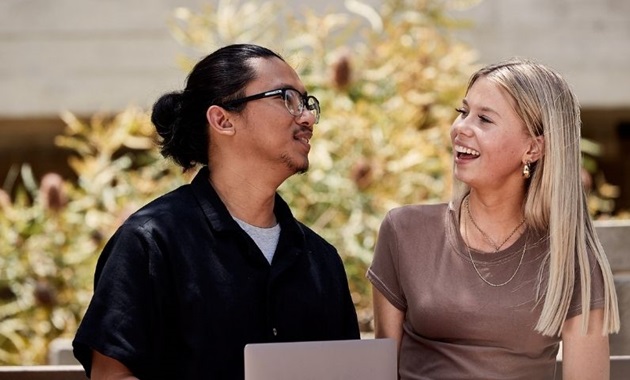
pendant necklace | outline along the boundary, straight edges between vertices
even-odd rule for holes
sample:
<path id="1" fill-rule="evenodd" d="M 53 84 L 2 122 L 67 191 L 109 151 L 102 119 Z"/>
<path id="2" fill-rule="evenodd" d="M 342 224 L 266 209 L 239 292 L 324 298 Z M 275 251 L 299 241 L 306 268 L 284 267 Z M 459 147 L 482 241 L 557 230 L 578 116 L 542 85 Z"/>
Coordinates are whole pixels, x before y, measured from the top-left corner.
<path id="1" fill-rule="evenodd" d="M 464 226 L 465 238 L 465 243 L 470 260 L 475 271 L 481 280 L 482 280 L 487 284 L 493 287 L 500 287 L 505 285 L 512 281 L 518 272 L 522 264 L 526 250 L 527 245 L 527 241 L 525 241 L 519 263 L 513 274 L 504 282 L 497 284 L 488 281 L 479 271 L 473 259 L 470 247 L 468 243 L 470 241 L 468 237 L 468 230 L 467 226 Z M 491 238 L 483 231 L 479 227 L 474 220 L 470 211 L 468 197 L 466 196 L 464 203 L 468 217 L 476 228 L 495 249 L 495 253 L 499 251 L 502 246 L 508 241 L 525 222 L 524 218 L 501 244 L 497 246 Z"/>
<path id="2" fill-rule="evenodd" d="M 484 238 L 489 244 L 495 248 L 495 252 L 498 252 L 501 248 L 518 230 L 518 229 L 524 224 L 525 220 L 524 216 L 521 221 L 503 241 L 500 245 L 496 245 L 493 239 L 490 238 L 489 235 L 484 232 L 478 225 L 474 219 L 471 213 L 469 205 L 469 196 L 466 196 L 465 202 L 465 206 L 467 214 L 472 223 L 478 231 L 482 234 Z"/>

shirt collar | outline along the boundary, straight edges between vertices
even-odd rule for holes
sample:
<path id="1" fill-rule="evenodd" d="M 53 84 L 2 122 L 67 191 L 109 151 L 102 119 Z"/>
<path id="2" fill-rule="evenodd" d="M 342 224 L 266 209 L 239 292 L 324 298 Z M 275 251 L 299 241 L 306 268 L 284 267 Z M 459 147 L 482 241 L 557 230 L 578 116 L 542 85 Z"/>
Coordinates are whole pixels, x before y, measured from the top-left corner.
<path id="1" fill-rule="evenodd" d="M 215 190 L 211 185 L 209 181 L 209 170 L 205 165 L 199 171 L 194 178 L 191 185 L 196 198 L 206 217 L 215 231 L 226 231 L 239 229 L 238 225 L 231 216 Z M 295 219 L 287 203 L 276 193 L 275 195 L 274 212 L 282 230 L 288 230 L 298 234 L 304 240 L 304 232 L 299 224 Z"/>

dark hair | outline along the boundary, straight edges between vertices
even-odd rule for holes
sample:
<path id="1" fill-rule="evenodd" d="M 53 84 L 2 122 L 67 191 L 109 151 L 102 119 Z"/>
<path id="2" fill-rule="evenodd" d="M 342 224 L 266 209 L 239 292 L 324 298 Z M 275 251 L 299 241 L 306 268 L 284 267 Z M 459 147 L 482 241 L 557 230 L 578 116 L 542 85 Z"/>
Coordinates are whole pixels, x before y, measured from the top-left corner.
<path id="1" fill-rule="evenodd" d="M 208 133 L 206 111 L 212 104 L 220 104 L 242 96 L 245 86 L 256 78 L 256 73 L 248 61 L 254 58 L 278 58 L 285 61 L 280 55 L 266 48 L 250 44 L 234 44 L 220 48 L 197 63 L 187 77 L 185 90 L 165 93 L 154 104 L 151 119 L 161 139 L 160 151 L 165 158 L 170 157 L 186 171 L 198 164 L 208 165 Z M 233 110 L 240 111 L 246 105 L 241 105 Z"/>

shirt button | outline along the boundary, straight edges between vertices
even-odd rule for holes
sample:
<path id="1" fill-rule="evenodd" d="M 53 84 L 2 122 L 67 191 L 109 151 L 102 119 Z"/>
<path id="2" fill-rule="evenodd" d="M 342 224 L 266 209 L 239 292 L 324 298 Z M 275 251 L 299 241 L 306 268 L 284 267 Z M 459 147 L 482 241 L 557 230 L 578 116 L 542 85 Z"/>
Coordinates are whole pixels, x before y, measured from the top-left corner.
<path id="1" fill-rule="evenodd" d="M 274 328 L 272 328 L 272 332 L 274 336 L 277 336 L 277 330 L 274 326 Z"/>

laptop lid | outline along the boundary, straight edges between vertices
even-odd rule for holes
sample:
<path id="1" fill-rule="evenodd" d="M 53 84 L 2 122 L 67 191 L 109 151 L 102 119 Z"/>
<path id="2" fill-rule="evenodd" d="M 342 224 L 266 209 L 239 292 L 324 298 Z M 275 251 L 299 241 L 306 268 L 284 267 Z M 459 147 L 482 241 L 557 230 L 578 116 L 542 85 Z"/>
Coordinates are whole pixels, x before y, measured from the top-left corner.
<path id="1" fill-rule="evenodd" d="M 250 344 L 246 345 L 244 350 L 245 370 L 245 380 L 344 380 L 349 379 L 372 380 L 397 380 L 397 348 L 393 339 L 362 339 L 360 340 L 348 340 Z"/>

